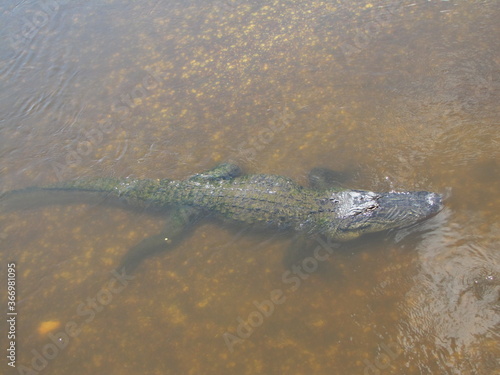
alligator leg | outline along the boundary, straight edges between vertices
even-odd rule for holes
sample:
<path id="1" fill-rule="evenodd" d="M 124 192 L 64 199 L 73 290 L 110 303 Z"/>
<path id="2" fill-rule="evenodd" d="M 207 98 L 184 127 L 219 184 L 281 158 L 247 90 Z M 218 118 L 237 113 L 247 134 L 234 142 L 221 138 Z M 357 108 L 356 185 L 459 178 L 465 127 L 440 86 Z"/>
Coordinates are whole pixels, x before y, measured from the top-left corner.
<path id="1" fill-rule="evenodd" d="M 308 177 L 310 186 L 316 190 L 337 189 L 341 190 L 346 183 L 352 176 L 351 172 L 341 171 L 337 171 L 321 167 L 316 167 L 309 172 Z M 302 234 L 298 234 L 293 237 L 290 245 L 285 252 L 283 259 L 283 263 L 285 267 L 290 268 L 292 265 L 300 263 L 303 259 L 310 256 L 318 245 L 318 241 L 316 239 L 312 239 Z"/>
<path id="2" fill-rule="evenodd" d="M 160 234 L 151 236 L 144 239 L 128 251 L 122 260 L 119 270 L 123 270 L 127 273 L 133 272 L 141 263 L 144 259 L 159 253 L 172 250 L 185 238 L 189 235 L 194 228 L 196 222 L 200 220 L 203 215 L 202 211 L 198 208 L 186 206 L 180 206 L 172 209 L 166 217 L 165 228 Z M 188 179 L 197 181 L 220 179 L 228 179 L 236 177 L 240 175 L 241 171 L 239 167 L 233 164 L 226 163 L 218 166 L 206 172 L 192 176 Z"/>
<path id="3" fill-rule="evenodd" d="M 290 269 L 294 265 L 298 264 L 305 258 L 310 255 L 311 251 L 310 250 L 313 245 L 313 241 L 304 235 L 300 234 L 301 235 L 295 235 L 291 238 L 291 242 L 284 253 L 282 263 L 286 267 L 284 268 Z"/>
<path id="4" fill-rule="evenodd" d="M 317 190 L 322 190 L 338 188 L 341 189 L 346 182 L 352 177 L 352 173 L 344 171 L 337 171 L 326 168 L 320 167 L 316 167 L 311 170 L 308 175 L 309 183 L 311 187 Z"/>
<path id="5" fill-rule="evenodd" d="M 159 234 L 148 237 L 143 240 L 131 248 L 125 255 L 122 260 L 118 270 L 123 270 L 128 274 L 132 273 L 142 262 L 144 259 L 159 253 L 172 250 L 194 229 L 195 225 L 193 225 L 201 216 L 200 210 L 196 208 L 183 206 L 184 207 L 175 207 L 166 217 L 165 229 Z"/>

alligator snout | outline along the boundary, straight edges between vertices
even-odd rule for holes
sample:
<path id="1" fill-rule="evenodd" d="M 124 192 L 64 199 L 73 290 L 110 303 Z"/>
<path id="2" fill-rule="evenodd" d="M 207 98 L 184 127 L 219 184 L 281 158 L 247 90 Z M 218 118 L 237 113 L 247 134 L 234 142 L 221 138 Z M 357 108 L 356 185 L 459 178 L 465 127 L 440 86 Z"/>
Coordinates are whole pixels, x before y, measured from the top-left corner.
<path id="1" fill-rule="evenodd" d="M 418 216 L 423 216 L 422 219 L 424 219 L 433 216 L 443 209 L 443 199 L 441 195 L 433 192 L 422 191 L 418 192 L 407 193 L 414 195 L 408 201 L 407 203 L 412 211 Z"/>
<path id="2" fill-rule="evenodd" d="M 434 212 L 435 211 L 436 213 L 442 210 L 443 206 L 443 197 L 439 194 L 431 192 L 428 192 L 425 199 L 429 205 L 430 210 Z"/>

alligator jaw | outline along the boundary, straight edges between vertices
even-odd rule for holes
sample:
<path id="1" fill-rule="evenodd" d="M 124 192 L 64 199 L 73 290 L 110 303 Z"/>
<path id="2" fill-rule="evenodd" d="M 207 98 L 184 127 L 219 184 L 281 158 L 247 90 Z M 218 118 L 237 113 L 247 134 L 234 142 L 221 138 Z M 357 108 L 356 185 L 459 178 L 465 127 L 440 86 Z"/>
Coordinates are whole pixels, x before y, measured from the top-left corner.
<path id="1" fill-rule="evenodd" d="M 380 220 L 393 228 L 400 228 L 409 226 L 436 215 L 443 207 L 442 196 L 433 192 L 421 191 L 416 192 L 396 192 L 382 193 L 379 202 L 381 209 L 375 220 L 382 219 Z"/>

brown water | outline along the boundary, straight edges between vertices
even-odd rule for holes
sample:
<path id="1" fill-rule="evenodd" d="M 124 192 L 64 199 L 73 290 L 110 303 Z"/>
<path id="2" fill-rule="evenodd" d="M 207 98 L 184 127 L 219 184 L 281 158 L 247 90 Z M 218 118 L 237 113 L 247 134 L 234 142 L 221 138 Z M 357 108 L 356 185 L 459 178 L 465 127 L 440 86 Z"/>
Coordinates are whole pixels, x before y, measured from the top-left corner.
<path id="1" fill-rule="evenodd" d="M 339 246 L 327 260 L 298 264 L 309 271 L 299 280 L 282 261 L 291 241 L 283 237 L 245 234 L 207 222 L 175 251 L 145 261 L 132 280 L 115 282 L 111 273 L 129 247 L 163 228 L 159 217 L 101 206 L 67 205 L 1 214 L 1 306 L 7 305 L 6 264 L 15 261 L 17 273 L 16 373 L 81 374 L 500 374 L 500 207 L 499 124 L 500 7 L 497 1 L 401 1 L 379 2 L 357 1 L 199 1 L 70 1 L 3 2 L 0 8 L 2 35 L 0 45 L 1 191 L 90 176 L 183 178 L 224 161 L 238 162 L 249 173 L 273 173 L 288 176 L 305 185 L 308 170 L 319 165 L 350 173 L 349 186 L 376 190 L 428 190 L 447 194 L 446 210 L 414 231 L 400 231 Z M 8 349 L 6 326 L 2 324 L 1 347 Z M 257 306 L 274 297 L 271 308 L 260 312 Z M 255 327 L 238 328 L 240 321 L 249 319 Z M 3 355 L 0 374 L 10 370 Z"/>

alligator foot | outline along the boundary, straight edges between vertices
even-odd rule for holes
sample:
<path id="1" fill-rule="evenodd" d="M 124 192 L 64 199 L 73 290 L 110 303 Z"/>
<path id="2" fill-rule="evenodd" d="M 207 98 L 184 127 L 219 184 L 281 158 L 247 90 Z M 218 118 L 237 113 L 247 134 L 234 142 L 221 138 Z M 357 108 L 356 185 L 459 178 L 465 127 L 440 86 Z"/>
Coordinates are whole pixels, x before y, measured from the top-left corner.
<path id="1" fill-rule="evenodd" d="M 193 207 L 178 207 L 173 209 L 166 218 L 165 229 L 162 233 L 148 237 L 129 249 L 123 258 L 118 270 L 124 269 L 127 274 L 131 273 L 147 258 L 163 252 L 175 249 L 179 243 L 189 235 L 196 225 L 194 225 L 201 217 L 201 211 Z"/>
<path id="2" fill-rule="evenodd" d="M 144 239 L 136 245 L 131 248 L 125 255 L 118 270 L 124 269 L 127 274 L 131 273 L 147 258 L 163 252 L 172 250 L 184 239 L 189 235 L 195 226 L 194 224 L 201 219 L 203 215 L 203 211 L 198 208 L 187 206 L 181 206 L 173 208 L 166 218 L 165 229 L 160 234 L 154 235 Z M 234 178 L 240 175 L 241 171 L 239 167 L 233 164 L 225 163 L 218 166 L 206 172 L 191 176 L 188 180 L 199 181 L 203 181 Z"/>
<path id="3" fill-rule="evenodd" d="M 316 167 L 311 170 L 308 175 L 309 184 L 313 189 L 320 190 L 333 189 L 335 188 L 342 189 L 349 179 L 350 180 L 352 177 L 352 173 L 345 171 L 337 171 L 326 168 L 320 167 Z"/>

